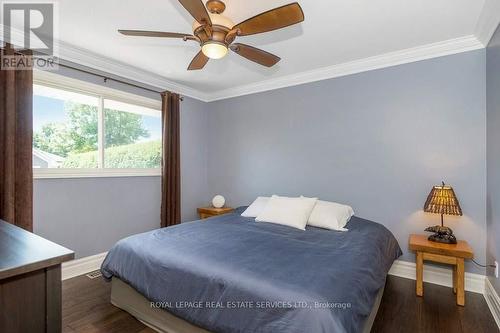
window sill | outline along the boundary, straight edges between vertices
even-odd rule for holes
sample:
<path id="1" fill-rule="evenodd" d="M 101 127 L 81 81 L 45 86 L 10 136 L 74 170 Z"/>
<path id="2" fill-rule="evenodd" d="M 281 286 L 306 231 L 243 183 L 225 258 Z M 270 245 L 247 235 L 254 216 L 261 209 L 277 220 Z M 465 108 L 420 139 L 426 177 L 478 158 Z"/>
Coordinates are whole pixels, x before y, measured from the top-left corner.
<path id="1" fill-rule="evenodd" d="M 161 176 L 161 169 L 91 169 L 33 169 L 33 179 L 53 179 L 76 178 L 97 178 L 120 177 L 138 177 Z"/>

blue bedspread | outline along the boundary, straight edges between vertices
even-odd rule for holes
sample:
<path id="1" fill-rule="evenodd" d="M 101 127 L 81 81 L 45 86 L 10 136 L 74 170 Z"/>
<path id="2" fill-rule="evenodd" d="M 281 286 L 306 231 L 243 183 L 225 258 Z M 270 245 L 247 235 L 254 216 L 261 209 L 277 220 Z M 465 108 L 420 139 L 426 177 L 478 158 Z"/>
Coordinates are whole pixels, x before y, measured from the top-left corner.
<path id="1" fill-rule="evenodd" d="M 378 290 L 383 286 L 387 273 L 394 260 L 402 254 L 396 239 L 384 226 L 364 219 L 353 217 L 347 226 L 349 232 L 339 232 L 310 227 L 304 231 L 276 224 L 255 222 L 253 218 L 241 217 L 243 206 L 234 213 L 201 221 L 196 221 L 132 236 L 119 241 L 109 252 L 101 268 L 104 277 L 109 279 L 115 276 L 126 282 L 147 298 L 179 317 L 213 332 L 265 332 L 274 333 L 359 332 L 371 310 Z"/>

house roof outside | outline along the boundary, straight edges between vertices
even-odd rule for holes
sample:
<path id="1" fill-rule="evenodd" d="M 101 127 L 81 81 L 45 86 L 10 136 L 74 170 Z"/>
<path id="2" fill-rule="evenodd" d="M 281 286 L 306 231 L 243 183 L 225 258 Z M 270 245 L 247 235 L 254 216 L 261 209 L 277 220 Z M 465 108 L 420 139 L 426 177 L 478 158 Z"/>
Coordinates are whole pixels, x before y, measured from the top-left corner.
<path id="1" fill-rule="evenodd" d="M 43 151 L 37 148 L 33 148 L 33 155 L 46 162 L 49 166 L 56 167 L 60 166 L 63 162 L 64 162 L 65 158 L 54 154 Z"/>

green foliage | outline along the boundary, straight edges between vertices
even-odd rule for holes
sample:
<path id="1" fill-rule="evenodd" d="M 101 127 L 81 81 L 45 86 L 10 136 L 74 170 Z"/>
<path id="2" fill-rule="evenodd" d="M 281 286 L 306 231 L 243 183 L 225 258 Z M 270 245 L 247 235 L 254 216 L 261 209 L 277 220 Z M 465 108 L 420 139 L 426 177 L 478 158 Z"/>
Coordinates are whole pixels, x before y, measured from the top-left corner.
<path id="1" fill-rule="evenodd" d="M 105 168 L 158 168 L 161 164 L 161 140 L 152 141 L 120 146 L 113 147 L 105 149 Z M 63 164 L 61 168 L 93 168 L 97 167 L 97 151 L 90 152 L 75 154 L 70 154 Z"/>
<path id="2" fill-rule="evenodd" d="M 97 107 L 88 105 L 70 102 L 65 102 L 65 111 L 68 115 L 69 119 L 69 130 L 73 145 L 71 152 L 87 152 L 97 150 L 98 138 L 98 112 Z"/>
<path id="3" fill-rule="evenodd" d="M 97 107 L 88 105 L 70 102 L 66 102 L 64 107 L 69 119 L 68 123 L 50 123 L 43 126 L 40 132 L 34 134 L 33 145 L 41 150 L 61 156 L 66 157 L 73 154 L 96 151 L 98 148 L 98 112 Z M 149 131 L 143 127 L 142 116 L 137 114 L 106 109 L 104 113 L 105 121 L 105 142 L 107 147 L 121 146 L 131 144 L 142 138 L 148 138 L 150 135 Z"/>
<path id="4" fill-rule="evenodd" d="M 91 152 L 79 153 L 73 154 L 69 154 L 62 164 L 61 168 L 98 168 L 98 151 L 93 151 Z"/>
<path id="5" fill-rule="evenodd" d="M 122 146 L 123 145 L 135 143 L 140 138 L 148 138 L 150 135 L 149 131 L 143 128 L 142 117 L 136 114 L 107 109 L 105 109 L 105 137 L 106 147 Z"/>
<path id="6" fill-rule="evenodd" d="M 49 152 L 55 154 L 59 156 L 66 157 L 69 151 L 72 151 L 74 148 L 74 144 L 72 139 L 71 134 L 67 127 L 63 124 L 57 123 L 51 123 L 44 125 L 39 133 L 34 133 L 33 139 L 33 143 L 34 147 L 38 148 L 43 151 Z"/>

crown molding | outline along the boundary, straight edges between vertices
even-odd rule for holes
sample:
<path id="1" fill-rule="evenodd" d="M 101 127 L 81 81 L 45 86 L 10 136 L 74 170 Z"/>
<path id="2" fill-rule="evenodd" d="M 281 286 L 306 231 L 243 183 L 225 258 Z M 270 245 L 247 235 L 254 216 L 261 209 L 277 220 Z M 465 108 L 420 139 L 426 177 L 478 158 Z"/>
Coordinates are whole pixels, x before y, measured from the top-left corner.
<path id="1" fill-rule="evenodd" d="M 473 35 L 398 51 L 336 65 L 321 68 L 268 80 L 215 92 L 210 95 L 210 101 L 214 101 L 271 90 L 329 79 L 345 76 L 378 69 L 424 60 L 484 48 L 484 45 Z"/>
<path id="2" fill-rule="evenodd" d="M 477 23 L 475 30 L 475 35 L 477 38 L 483 45 L 485 47 L 488 45 L 500 22 L 500 0 L 486 0 Z"/>
<path id="3" fill-rule="evenodd" d="M 463 37 L 411 48 L 326 67 L 279 77 L 263 81 L 212 92 L 201 91 L 169 80 L 164 77 L 88 51 L 60 41 L 56 42 L 60 58 L 77 64 L 150 86 L 177 92 L 185 96 L 191 97 L 206 102 L 210 102 L 282 88 L 360 73 L 433 58 L 484 48 L 485 45 L 475 34 Z M 494 31 L 491 27 L 497 22 L 498 14 L 490 14 L 492 6 L 497 6 L 500 0 L 487 0 L 481 15 L 481 20 L 478 24 L 478 36 L 487 36 L 491 37 Z M 13 39 L 18 39 L 23 36 L 22 32 L 13 30 Z M 0 34 L 4 28 L 0 23 Z"/>

